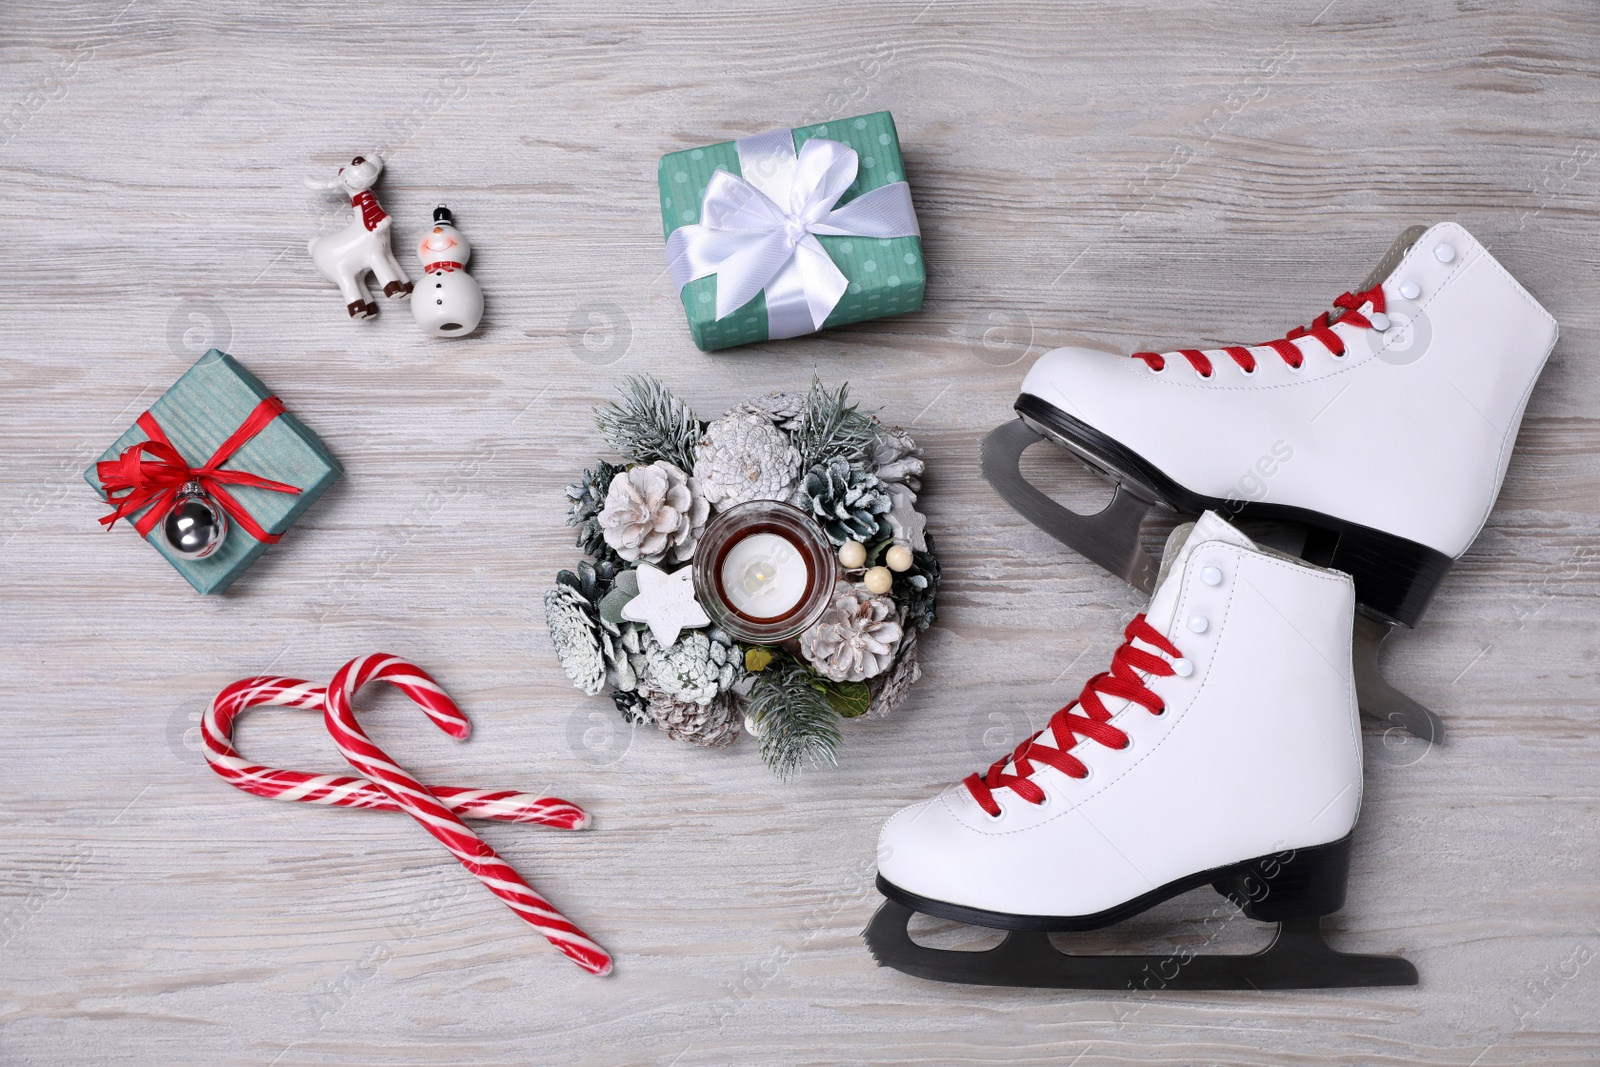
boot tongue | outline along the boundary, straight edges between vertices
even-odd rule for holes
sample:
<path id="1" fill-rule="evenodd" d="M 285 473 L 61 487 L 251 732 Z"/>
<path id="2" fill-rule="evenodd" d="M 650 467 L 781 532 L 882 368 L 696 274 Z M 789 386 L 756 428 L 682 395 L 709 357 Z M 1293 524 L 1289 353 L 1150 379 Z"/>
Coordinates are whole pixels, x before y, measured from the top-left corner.
<path id="1" fill-rule="evenodd" d="M 1206 511 L 1196 522 L 1179 525 L 1169 536 L 1158 573 L 1156 589 L 1146 613 L 1146 621 L 1164 634 L 1171 625 L 1181 590 L 1186 565 L 1193 552 L 1204 543 L 1221 541 L 1251 550 L 1259 550 L 1253 541 L 1212 511 Z M 1103 697 L 1102 701 L 1107 711 L 1114 716 L 1126 708 L 1130 701 L 1119 697 Z M 1051 729 L 1045 729 L 1034 743 L 1053 748 L 1058 747 Z M 1014 765 L 1008 763 L 1007 771 L 1014 773 Z M 1158 650 L 1140 644 L 1150 651 Z"/>
<path id="2" fill-rule="evenodd" d="M 1157 579 L 1156 589 L 1146 613 L 1147 621 L 1157 630 L 1165 633 L 1172 623 L 1181 590 L 1184 571 L 1190 557 L 1199 545 L 1209 542 L 1220 541 L 1248 549 L 1256 549 L 1254 542 L 1213 511 L 1205 511 L 1197 522 L 1180 525 L 1173 530 L 1167 541 Z"/>

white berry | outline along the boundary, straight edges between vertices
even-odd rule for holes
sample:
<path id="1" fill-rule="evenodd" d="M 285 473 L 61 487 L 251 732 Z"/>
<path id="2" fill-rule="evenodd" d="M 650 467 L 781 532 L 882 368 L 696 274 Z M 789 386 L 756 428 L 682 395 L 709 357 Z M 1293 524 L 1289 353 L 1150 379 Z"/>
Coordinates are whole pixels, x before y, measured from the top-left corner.
<path id="1" fill-rule="evenodd" d="M 881 565 L 867 570 L 863 578 L 863 583 L 869 592 L 875 594 L 883 594 L 888 592 L 892 585 L 892 575 L 889 569 Z"/>
<path id="2" fill-rule="evenodd" d="M 906 571 L 913 565 L 913 556 L 909 547 L 902 545 L 896 545 L 889 548 L 885 555 L 884 561 L 891 571 L 900 572 Z"/>
<path id="3" fill-rule="evenodd" d="M 866 561 L 866 548 L 860 541 L 848 540 L 838 549 L 838 558 L 841 565 L 847 569 L 853 569 L 861 567 Z"/>

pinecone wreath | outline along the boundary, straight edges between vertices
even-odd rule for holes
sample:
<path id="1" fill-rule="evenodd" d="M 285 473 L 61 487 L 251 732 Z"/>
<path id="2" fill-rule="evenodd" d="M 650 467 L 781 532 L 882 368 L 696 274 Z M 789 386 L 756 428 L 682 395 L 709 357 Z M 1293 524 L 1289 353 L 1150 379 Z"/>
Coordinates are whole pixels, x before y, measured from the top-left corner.
<path id="1" fill-rule="evenodd" d="M 792 487 L 800 466 L 800 456 L 785 434 L 765 415 L 736 411 L 709 425 L 700 441 L 693 473 L 708 501 L 720 511 L 753 500 L 784 500 Z"/>
<path id="2" fill-rule="evenodd" d="M 673 739 L 719 749 L 749 731 L 763 760 L 783 780 L 805 765 L 833 765 L 847 722 L 882 717 L 900 705 L 921 674 L 919 632 L 933 621 L 940 568 L 917 507 L 927 466 L 910 434 L 884 424 L 849 400 L 847 385 L 830 390 L 814 380 L 807 393 L 770 392 L 735 407 L 708 423 L 653 378 L 627 380 L 618 401 L 596 410 L 599 433 L 623 461 L 599 460 L 565 491 L 578 546 L 595 560 L 560 573 L 545 597 L 545 614 L 561 666 L 577 688 L 593 695 L 607 690 L 619 713 L 632 724 L 652 723 Z M 794 639 L 767 645 L 739 642 L 712 624 L 692 580 L 706 524 L 721 511 L 754 500 L 781 501 L 805 511 L 839 550 L 839 579 L 820 618 Z"/>

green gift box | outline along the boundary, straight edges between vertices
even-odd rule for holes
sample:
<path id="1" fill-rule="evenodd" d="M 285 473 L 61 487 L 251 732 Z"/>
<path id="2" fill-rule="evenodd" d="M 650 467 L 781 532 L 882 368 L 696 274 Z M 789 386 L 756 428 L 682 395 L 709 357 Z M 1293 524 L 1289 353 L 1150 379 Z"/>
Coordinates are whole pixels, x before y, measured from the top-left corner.
<path id="1" fill-rule="evenodd" d="M 150 417 L 190 468 L 208 463 L 223 444 L 240 432 L 247 420 L 269 418 L 261 430 L 248 438 L 217 469 L 222 472 L 240 472 L 300 489 L 299 494 L 225 482 L 222 488 L 270 540 L 257 539 L 230 514 L 226 539 L 209 557 L 188 560 L 175 554 L 167 544 L 159 521 L 144 536 L 200 594 L 220 593 L 236 579 L 342 474 L 342 467 L 315 435 L 287 410 L 270 417 L 276 402 L 263 405 L 273 394 L 233 357 L 214 349 L 204 355 L 140 417 Z M 137 422 L 102 455 L 100 462 L 118 461 L 126 449 L 154 438 Z M 107 495 L 97 463 L 84 471 L 85 480 L 105 499 Z M 161 503 L 157 500 L 124 516 L 132 524 Z"/>
<path id="2" fill-rule="evenodd" d="M 885 111 L 669 153 L 660 160 L 658 180 L 670 272 L 678 285 L 694 343 L 706 352 L 920 309 L 925 291 L 925 267 L 893 117 Z M 727 305 L 759 288 L 737 308 Z M 854 179 L 844 186 L 853 161 Z"/>

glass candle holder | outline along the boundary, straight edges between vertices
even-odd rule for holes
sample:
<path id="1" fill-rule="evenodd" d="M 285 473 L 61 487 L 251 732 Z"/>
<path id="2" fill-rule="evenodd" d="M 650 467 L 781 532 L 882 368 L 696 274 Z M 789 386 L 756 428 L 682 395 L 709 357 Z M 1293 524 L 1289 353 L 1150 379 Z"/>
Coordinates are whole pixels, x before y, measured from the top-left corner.
<path id="1" fill-rule="evenodd" d="M 773 645 L 798 635 L 819 617 L 829 601 L 836 579 L 836 561 L 833 547 L 815 521 L 797 508 L 778 501 L 763 500 L 743 503 L 718 514 L 706 527 L 694 553 L 693 578 L 696 597 L 714 624 L 742 642 Z"/>

